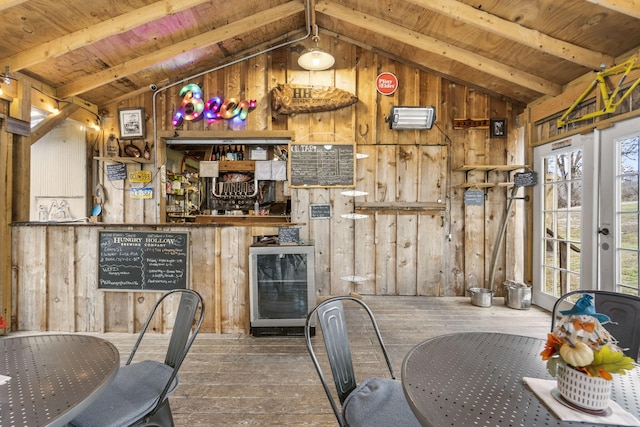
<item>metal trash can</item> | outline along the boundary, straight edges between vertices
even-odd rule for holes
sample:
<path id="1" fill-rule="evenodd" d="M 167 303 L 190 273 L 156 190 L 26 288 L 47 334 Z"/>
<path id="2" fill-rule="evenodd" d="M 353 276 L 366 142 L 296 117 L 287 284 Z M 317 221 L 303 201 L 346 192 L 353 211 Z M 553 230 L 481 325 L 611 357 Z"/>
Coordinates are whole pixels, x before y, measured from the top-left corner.
<path id="1" fill-rule="evenodd" d="M 504 301 L 507 306 L 514 309 L 525 310 L 530 308 L 532 299 L 531 288 L 525 284 L 509 280 L 508 280 L 503 283 L 504 289 Z"/>

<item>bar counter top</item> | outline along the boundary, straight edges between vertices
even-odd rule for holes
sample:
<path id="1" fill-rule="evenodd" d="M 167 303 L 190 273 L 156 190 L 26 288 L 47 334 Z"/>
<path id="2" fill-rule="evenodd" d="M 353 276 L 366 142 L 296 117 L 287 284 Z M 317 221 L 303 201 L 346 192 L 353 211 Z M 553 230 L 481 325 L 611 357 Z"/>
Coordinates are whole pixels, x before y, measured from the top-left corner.
<path id="1" fill-rule="evenodd" d="M 154 223 L 118 223 L 92 222 L 87 220 L 65 221 L 60 222 L 54 221 L 46 221 L 16 222 L 12 223 L 11 226 L 83 226 L 116 227 L 120 228 L 139 227 L 196 226 L 217 226 L 272 227 L 291 227 L 305 225 L 305 223 L 298 223 L 288 222 L 286 216 L 266 215 L 197 215 L 194 222 L 176 222 Z"/>

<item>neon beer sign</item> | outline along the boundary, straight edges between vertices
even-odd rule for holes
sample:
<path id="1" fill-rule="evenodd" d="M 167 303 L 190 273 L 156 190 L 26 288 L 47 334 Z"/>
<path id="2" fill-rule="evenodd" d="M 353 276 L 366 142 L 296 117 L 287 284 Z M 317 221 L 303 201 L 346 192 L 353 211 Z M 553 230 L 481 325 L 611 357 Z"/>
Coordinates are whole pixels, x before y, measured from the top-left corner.
<path id="1" fill-rule="evenodd" d="M 203 93 L 200 87 L 196 84 L 188 84 L 180 90 L 179 95 L 183 97 L 181 105 L 174 115 L 172 122 L 173 127 L 181 125 L 185 121 L 196 121 L 205 118 L 209 124 L 223 120 L 238 120 L 245 121 L 249 112 L 254 110 L 256 106 L 256 101 L 252 100 L 248 101 L 244 100 L 239 101 L 235 98 L 224 100 L 220 97 L 214 97 L 205 102 L 203 99 Z"/>

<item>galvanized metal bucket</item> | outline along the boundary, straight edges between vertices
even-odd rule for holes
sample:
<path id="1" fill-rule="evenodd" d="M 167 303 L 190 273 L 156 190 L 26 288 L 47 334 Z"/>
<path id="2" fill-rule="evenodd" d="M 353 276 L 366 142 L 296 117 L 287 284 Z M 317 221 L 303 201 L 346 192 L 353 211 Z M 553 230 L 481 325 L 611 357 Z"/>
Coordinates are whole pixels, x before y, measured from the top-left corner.
<path id="1" fill-rule="evenodd" d="M 525 310 L 530 308 L 532 300 L 531 287 L 521 283 L 509 280 L 508 280 L 503 283 L 504 287 L 504 297 L 505 305 L 511 308 L 516 309 Z"/>

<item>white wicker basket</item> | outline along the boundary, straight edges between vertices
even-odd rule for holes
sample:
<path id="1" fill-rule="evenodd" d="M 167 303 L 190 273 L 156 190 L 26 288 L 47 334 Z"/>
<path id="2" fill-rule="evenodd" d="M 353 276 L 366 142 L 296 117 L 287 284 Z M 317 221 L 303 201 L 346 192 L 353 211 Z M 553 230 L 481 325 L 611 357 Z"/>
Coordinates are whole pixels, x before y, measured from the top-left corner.
<path id="1" fill-rule="evenodd" d="M 577 406 L 590 410 L 603 410 L 608 408 L 611 391 L 611 381 L 605 380 L 599 377 L 591 377 L 560 362 L 557 367 L 557 379 L 558 391 L 563 398 Z"/>

